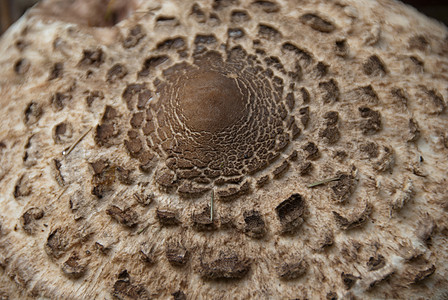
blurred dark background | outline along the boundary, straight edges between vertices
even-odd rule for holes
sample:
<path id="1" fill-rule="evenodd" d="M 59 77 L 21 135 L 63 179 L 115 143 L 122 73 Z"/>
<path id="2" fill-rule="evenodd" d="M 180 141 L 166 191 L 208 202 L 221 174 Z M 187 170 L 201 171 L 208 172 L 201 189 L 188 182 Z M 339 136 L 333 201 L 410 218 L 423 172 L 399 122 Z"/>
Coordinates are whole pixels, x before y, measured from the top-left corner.
<path id="1" fill-rule="evenodd" d="M 415 7 L 421 12 L 426 15 L 435 19 L 439 20 L 448 26 L 448 0 L 401 0 L 405 3 Z"/>
<path id="2" fill-rule="evenodd" d="M 39 1 L 37 0 L 0 0 L 0 35 L 26 11 L 30 7 Z M 431 17 L 439 20 L 447 25 L 448 25 L 448 0 L 401 0 L 404 2 L 415 7 L 424 14 Z"/>

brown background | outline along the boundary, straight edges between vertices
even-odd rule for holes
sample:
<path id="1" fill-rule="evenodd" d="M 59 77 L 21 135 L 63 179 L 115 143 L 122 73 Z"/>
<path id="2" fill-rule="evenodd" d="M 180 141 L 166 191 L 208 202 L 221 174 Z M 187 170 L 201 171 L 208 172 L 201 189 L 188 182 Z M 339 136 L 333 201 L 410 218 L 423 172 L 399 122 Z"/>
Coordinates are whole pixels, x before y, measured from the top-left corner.
<path id="1" fill-rule="evenodd" d="M 26 10 L 37 2 L 37 0 L 0 0 L 0 34 L 4 32 L 8 27 L 11 24 L 21 16 Z M 406 0 L 402 1 L 415 7 L 423 13 L 427 15 L 437 19 L 443 22 L 448 25 L 448 0 Z"/>

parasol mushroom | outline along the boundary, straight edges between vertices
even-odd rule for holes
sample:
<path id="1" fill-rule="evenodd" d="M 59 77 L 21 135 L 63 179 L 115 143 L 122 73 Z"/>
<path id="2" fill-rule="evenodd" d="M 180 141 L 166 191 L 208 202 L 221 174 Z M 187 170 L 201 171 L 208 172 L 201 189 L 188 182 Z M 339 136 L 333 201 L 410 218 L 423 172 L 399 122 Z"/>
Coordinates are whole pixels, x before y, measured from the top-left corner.
<path id="1" fill-rule="evenodd" d="M 47 0 L 36 5 L 0 38 L 0 208 L 0 298 L 117 299 L 286 299 L 445 298 L 448 294 L 447 210 L 448 206 L 448 121 L 446 109 L 448 93 L 448 28 L 393 0 L 291 1 L 220 0 L 208 1 L 125 1 Z"/>

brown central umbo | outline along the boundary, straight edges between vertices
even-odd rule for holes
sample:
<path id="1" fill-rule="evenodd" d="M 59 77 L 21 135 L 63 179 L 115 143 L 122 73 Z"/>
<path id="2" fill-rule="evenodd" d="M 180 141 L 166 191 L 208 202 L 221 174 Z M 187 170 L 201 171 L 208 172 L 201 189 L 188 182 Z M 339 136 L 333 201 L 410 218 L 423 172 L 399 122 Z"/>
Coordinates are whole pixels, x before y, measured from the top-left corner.
<path id="1" fill-rule="evenodd" d="M 164 188 L 176 188 L 181 194 L 197 194 L 210 189 L 212 184 L 226 187 L 228 196 L 240 193 L 243 189 L 248 191 L 249 183 L 248 175 L 252 175 L 266 167 L 275 160 L 293 137 L 293 131 L 297 134 L 298 128 L 293 117 L 289 116 L 283 101 L 283 81 L 278 77 L 272 80 L 273 72 L 266 68 L 253 56 L 249 55 L 239 47 L 227 52 L 226 58 L 214 51 L 209 51 L 197 57 L 191 65 L 185 62 L 174 65 L 163 71 L 163 78 L 156 81 L 156 96 L 146 109 L 146 122 L 142 128 L 147 144 L 164 162 L 165 167 L 159 167 L 156 173 L 156 182 Z"/>
<path id="2" fill-rule="evenodd" d="M 218 133 L 224 130 L 246 115 L 246 101 L 244 93 L 238 85 L 238 81 L 228 77 L 219 72 L 206 70 L 201 70 L 185 75 L 176 100 L 179 108 L 177 110 L 178 114 L 185 122 L 186 127 L 192 131 Z"/>

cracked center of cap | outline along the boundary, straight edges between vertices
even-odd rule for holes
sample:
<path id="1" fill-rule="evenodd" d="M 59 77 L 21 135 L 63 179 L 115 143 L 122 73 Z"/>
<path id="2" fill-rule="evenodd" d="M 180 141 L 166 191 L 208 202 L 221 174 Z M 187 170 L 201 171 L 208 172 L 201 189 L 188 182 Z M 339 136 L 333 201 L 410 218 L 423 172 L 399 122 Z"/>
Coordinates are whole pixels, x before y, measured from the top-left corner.
<path id="1" fill-rule="evenodd" d="M 194 131 L 205 131 L 213 133 L 222 131 L 227 127 L 231 126 L 245 114 L 246 108 L 246 104 L 242 93 L 235 80 L 227 77 L 215 71 L 206 71 L 202 70 L 188 75 L 183 80 L 182 86 L 179 90 L 178 99 L 178 104 L 181 109 L 181 113 L 185 119 L 184 121 L 188 128 Z"/>

